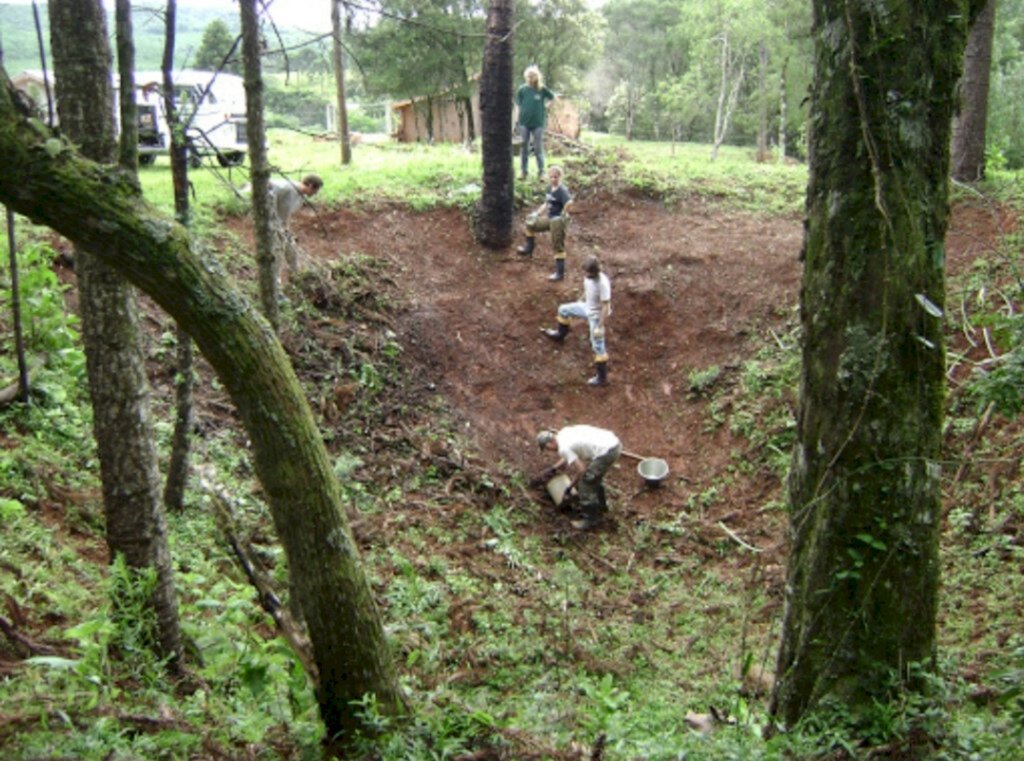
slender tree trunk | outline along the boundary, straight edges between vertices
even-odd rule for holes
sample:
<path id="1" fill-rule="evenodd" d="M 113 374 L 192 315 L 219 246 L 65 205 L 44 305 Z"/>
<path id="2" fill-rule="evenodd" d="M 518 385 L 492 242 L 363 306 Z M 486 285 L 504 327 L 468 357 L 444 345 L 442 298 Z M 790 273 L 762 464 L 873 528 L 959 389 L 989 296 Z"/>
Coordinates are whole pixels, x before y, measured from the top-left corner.
<path id="1" fill-rule="evenodd" d="M 723 33 L 721 37 L 720 76 L 719 93 L 716 110 L 711 160 L 716 161 L 719 149 L 726 137 L 731 124 L 731 119 L 737 103 L 740 89 L 745 76 L 745 70 L 741 65 L 737 73 L 733 73 L 734 63 L 731 45 L 727 34 Z"/>
<path id="2" fill-rule="evenodd" d="M 137 120 L 134 70 L 135 66 L 135 51 L 130 0 L 116 0 L 115 8 L 117 56 L 119 84 L 119 106 L 120 122 L 119 151 L 119 164 L 134 175 L 138 170 L 138 125 Z"/>
<path id="3" fill-rule="evenodd" d="M 123 275 L 103 262 L 101 253 L 96 247 L 78 250 L 76 260 L 85 347 L 103 489 L 107 540 L 112 557 L 122 553 L 130 568 L 155 568 L 158 579 L 152 602 L 157 617 L 156 648 L 176 666 L 179 662 L 181 646 L 177 606 L 164 517 L 159 500 L 159 476 L 134 293 Z M 116 157 L 111 79 L 111 58 L 102 3 L 97 0 L 51 0 L 49 7 L 58 110 L 62 131 L 80 144 L 83 153 L 98 161 L 113 163 Z"/>
<path id="4" fill-rule="evenodd" d="M 779 155 L 778 161 L 781 163 L 785 161 L 787 154 L 787 141 L 786 137 L 788 112 L 787 95 L 787 80 L 788 56 L 783 62 L 780 70 L 779 89 L 779 129 L 778 133 Z"/>
<path id="5" fill-rule="evenodd" d="M 336 88 L 338 132 L 342 165 L 347 165 L 351 163 L 351 144 L 348 126 L 347 113 L 347 102 L 345 84 L 344 52 L 342 41 L 341 7 L 343 0 L 330 0 L 333 37 L 333 63 Z"/>
<path id="6" fill-rule="evenodd" d="M 480 101 L 482 140 L 483 182 L 479 212 L 478 238 L 482 244 L 495 249 L 507 247 L 513 238 L 514 216 L 514 171 L 510 140 L 513 106 L 513 26 L 514 10 L 512 0 L 490 0 L 486 27 L 487 31 L 480 88 Z"/>
<path id="7" fill-rule="evenodd" d="M 244 70 L 244 85 L 246 93 L 247 134 L 250 158 L 251 197 L 256 241 L 256 257 L 258 265 L 260 302 L 265 315 L 276 331 L 280 320 L 278 300 L 280 295 L 279 271 L 280 265 L 275 252 L 272 230 L 269 191 L 270 170 L 267 157 L 263 111 L 263 86 L 260 51 L 260 36 L 257 0 L 239 0 Z"/>
<path id="8" fill-rule="evenodd" d="M 768 64 L 768 51 L 765 43 L 761 42 L 759 46 L 758 91 L 758 127 L 756 161 L 761 162 L 766 162 L 769 156 L 768 147 L 768 80 L 767 74 Z"/>
<path id="9" fill-rule="evenodd" d="M 965 55 L 963 77 L 960 88 L 960 108 L 954 120 L 952 146 L 952 177 L 962 182 L 975 182 L 984 178 L 988 100 L 997 0 L 987 0 L 970 27 Z"/>
<path id="10" fill-rule="evenodd" d="M 175 424 L 162 501 L 168 510 L 183 511 L 189 471 L 189 460 L 193 414 L 194 351 L 191 338 L 179 324 L 176 331 L 177 343 L 175 383 Z M 174 95 L 173 66 L 176 37 L 176 0 L 168 0 L 165 15 L 165 42 L 162 63 L 162 75 L 165 108 L 170 134 L 170 159 L 176 219 L 183 225 L 190 226 L 190 212 L 187 144 Z"/>
<path id="11" fill-rule="evenodd" d="M 266 494 L 309 631 L 319 676 L 318 699 L 327 734 L 345 744 L 357 729 L 373 734 L 374 728 L 353 706 L 367 695 L 375 695 L 379 709 L 389 715 L 401 712 L 404 705 L 380 618 L 342 508 L 340 489 L 316 424 L 288 358 L 268 324 L 219 269 L 193 254 L 187 230 L 148 206 L 134 187 L 109 168 L 78 158 L 71 147 L 61 142 L 59 150 L 17 107 L 5 72 L 0 73 L 0 167 L 0 202 L 58 232 L 126 275 L 189 331 L 235 402 L 252 445 L 255 468 Z"/>
<path id="12" fill-rule="evenodd" d="M 887 0 L 880 5 L 814 0 L 815 74 L 811 97 L 812 134 L 801 302 L 803 364 L 796 447 L 789 480 L 791 542 L 782 637 L 770 710 L 781 723 L 790 726 L 827 699 L 839 702 L 850 715 L 863 718 L 894 689 L 921 687 L 921 673 L 934 667 L 939 561 L 941 427 L 944 395 L 944 354 L 941 310 L 944 305 L 944 237 L 947 229 L 950 126 L 966 36 L 967 0 Z"/>
<path id="13" fill-rule="evenodd" d="M 9 265 L 11 277 L 11 310 L 14 333 L 15 346 L 19 375 L 18 399 L 24 403 L 30 403 L 31 399 L 28 366 L 25 350 L 21 316 L 20 283 L 17 254 L 15 218 L 13 211 L 9 208 L 5 208 L 6 226 L 9 256 Z"/>
<path id="14" fill-rule="evenodd" d="M 14 222 L 14 212 L 4 206 L 4 216 L 7 221 L 7 257 L 10 267 L 10 316 L 14 329 L 14 352 L 17 357 L 17 398 L 24 404 L 32 404 L 32 390 L 29 386 L 29 365 L 25 355 L 25 335 L 22 331 L 22 288 L 19 281 L 17 269 L 17 243 Z M 3 66 L 3 45 L 0 43 L 0 66 Z"/>

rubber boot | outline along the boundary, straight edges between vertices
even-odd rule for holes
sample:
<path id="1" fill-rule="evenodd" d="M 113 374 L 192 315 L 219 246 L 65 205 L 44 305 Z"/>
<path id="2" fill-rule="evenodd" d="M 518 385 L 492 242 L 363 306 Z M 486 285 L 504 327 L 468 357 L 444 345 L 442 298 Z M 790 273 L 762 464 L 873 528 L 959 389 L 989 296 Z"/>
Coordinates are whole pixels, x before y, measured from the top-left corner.
<path id="1" fill-rule="evenodd" d="M 559 322 L 556 328 L 550 329 L 541 329 L 545 336 L 557 342 L 562 342 L 568 333 L 569 331 L 569 325 L 565 323 Z"/>
<path id="2" fill-rule="evenodd" d="M 571 524 L 574 528 L 581 530 L 589 530 L 595 528 L 600 522 L 602 511 L 600 504 L 589 504 L 583 506 L 583 515 L 581 519 L 571 521 Z"/>
<path id="3" fill-rule="evenodd" d="M 527 235 L 525 242 L 517 248 L 517 254 L 524 256 L 530 256 L 533 254 L 535 246 L 535 235 Z"/>
<path id="4" fill-rule="evenodd" d="M 596 361 L 595 364 L 596 374 L 588 380 L 588 385 L 593 386 L 603 386 L 607 384 L 607 361 Z"/>
<path id="5" fill-rule="evenodd" d="M 565 271 L 565 258 L 555 258 L 555 271 L 547 278 L 551 281 L 560 281 L 564 279 Z"/>

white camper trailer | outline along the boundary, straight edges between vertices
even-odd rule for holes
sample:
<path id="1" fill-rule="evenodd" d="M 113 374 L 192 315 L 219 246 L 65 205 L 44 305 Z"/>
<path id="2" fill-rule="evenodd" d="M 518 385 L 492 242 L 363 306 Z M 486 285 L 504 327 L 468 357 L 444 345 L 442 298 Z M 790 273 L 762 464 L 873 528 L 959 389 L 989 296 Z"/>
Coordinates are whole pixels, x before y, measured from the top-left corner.
<path id="1" fill-rule="evenodd" d="M 245 93 L 242 78 L 232 74 L 193 70 L 182 70 L 174 74 L 175 103 L 180 121 L 186 124 L 185 135 L 189 161 L 192 166 L 200 165 L 204 157 L 215 157 L 222 166 L 234 166 L 243 163 L 247 151 Z M 158 155 L 168 153 L 170 140 L 163 94 L 163 78 L 161 72 L 137 72 L 135 76 L 139 137 L 139 160 L 142 165 L 152 164 Z M 13 77 L 13 84 L 30 96 L 42 112 L 46 112 L 46 90 L 41 70 L 30 70 Z M 118 116 L 115 91 L 115 121 Z"/>
<path id="2" fill-rule="evenodd" d="M 185 132 L 189 162 L 196 167 L 206 155 L 215 157 L 222 166 L 233 166 L 243 163 L 247 150 L 246 127 L 246 102 L 242 77 L 232 74 L 193 70 L 182 70 L 174 74 L 175 102 L 180 121 L 187 125 Z M 139 114 L 139 151 L 141 164 L 152 163 L 159 154 L 167 152 L 170 141 L 162 91 L 162 75 L 158 72 L 138 72 L 135 76 Z"/>

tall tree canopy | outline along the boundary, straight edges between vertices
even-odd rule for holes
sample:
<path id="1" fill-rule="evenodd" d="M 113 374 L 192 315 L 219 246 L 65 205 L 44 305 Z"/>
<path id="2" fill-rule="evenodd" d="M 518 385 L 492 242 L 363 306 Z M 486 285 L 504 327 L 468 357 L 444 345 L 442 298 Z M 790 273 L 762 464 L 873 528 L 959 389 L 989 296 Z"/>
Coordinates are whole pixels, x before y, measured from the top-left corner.
<path id="1" fill-rule="evenodd" d="M 194 68 L 205 70 L 216 70 L 223 66 L 223 70 L 227 72 L 240 75 L 242 71 L 242 65 L 239 54 L 227 58 L 234 45 L 236 35 L 232 33 L 225 22 L 220 19 L 214 19 L 205 28 L 199 47 L 195 55 Z"/>

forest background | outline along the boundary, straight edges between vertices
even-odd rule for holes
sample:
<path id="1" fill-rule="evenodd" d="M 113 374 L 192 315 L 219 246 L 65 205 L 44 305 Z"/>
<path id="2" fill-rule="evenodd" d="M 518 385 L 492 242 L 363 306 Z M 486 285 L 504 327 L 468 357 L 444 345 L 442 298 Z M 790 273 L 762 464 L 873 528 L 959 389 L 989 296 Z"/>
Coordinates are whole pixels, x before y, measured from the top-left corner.
<path id="1" fill-rule="evenodd" d="M 408 758 L 757 757 L 898 753 L 1013 757 L 1020 714 L 1020 641 L 1013 622 L 1020 598 L 1013 574 L 1019 559 L 1021 505 L 1001 484 L 1017 479 L 1012 405 L 980 376 L 951 399 L 950 449 L 965 453 L 984 449 L 998 467 L 951 473 L 946 565 L 950 570 L 943 645 L 950 669 L 934 703 L 881 706 L 870 731 L 847 736 L 841 721 L 772 743 L 764 742 L 759 671 L 768 659 L 775 568 L 739 560 L 749 551 L 727 533 L 709 536 L 705 517 L 729 505 L 721 496 L 748 475 L 741 464 L 687 494 L 688 516 L 641 525 L 632 557 L 607 547 L 554 549 L 528 525 L 538 516 L 521 498 L 521 475 L 480 469 L 455 430 L 438 433 L 442 412 L 401 447 L 400 463 L 377 463 L 370 477 L 357 438 L 397 413 L 387 389 L 406 388 L 401 352 L 380 317 L 389 307 L 378 283 L 399 277 L 373 258 L 345 258 L 334 282 L 308 282 L 306 294 L 328 314 L 299 313 L 289 345 L 313 366 L 306 380 L 317 387 L 321 324 L 357 323 L 339 351 L 357 360 L 344 374 L 354 385 L 344 424 L 326 428 L 343 454 L 334 464 L 358 517 L 376 590 L 385 594 L 390 635 L 399 643 L 406 683 L 424 704 L 413 728 L 398 730 L 370 704 L 361 708 L 386 737 L 366 757 Z M 38 340 L 67 361 L 42 385 L 50 399 L 10 428 L 38 436 L 39 452 L 20 443 L 3 465 L 12 498 L 2 504 L 11 555 L 4 562 L 19 584 L 7 611 L 17 622 L 25 588 L 35 612 L 63 636 L 22 644 L 56 646 L 28 663 L 44 686 L 13 680 L 3 740 L 23 757 L 314 756 L 321 738 L 309 685 L 291 650 L 274 637 L 240 573 L 226 561 L 220 526 L 193 513 L 172 520 L 191 619 L 203 623 L 189 633 L 204 659 L 203 687 L 185 696 L 165 691 L 158 664 L 147 662 L 131 632 L 113 626 L 103 606 L 109 590 L 130 585 L 116 565 L 109 577 L 85 562 L 101 543 L 94 481 L 95 455 L 74 440 L 89 425 L 78 387 L 55 382 L 55 373 L 81 381 L 81 357 L 50 266 L 55 253 L 44 238 L 28 258 Z M 575 158 L 567 147 L 552 152 L 571 166 L 581 192 L 607 187 L 673 204 L 693 197 L 733 219 L 737 210 L 796 218 L 803 169 L 780 162 L 769 179 L 749 155 L 760 134 L 798 159 L 803 153 L 801 102 L 809 74 L 798 33 L 774 49 L 779 67 L 753 77 L 763 46 L 744 43 L 740 28 L 721 23 L 749 15 L 741 4 L 709 21 L 696 6 L 609 4 L 598 13 L 578 7 L 579 32 L 525 35 L 523 58 L 541 62 L 551 82 L 587 104 L 594 135 Z M 740 365 L 689 366 L 685 384 L 712 428 L 750 439 L 778 486 L 780 461 L 790 445 L 794 346 L 783 331 Z M 469 188 L 479 173 L 473 159 L 453 149 L 399 154 L 404 166 L 393 171 L 395 153 L 384 148 L 363 152 L 359 173 L 379 178 L 370 203 L 403 201 L 418 209 L 467 208 L 471 199 L 451 189 Z M 962 271 L 954 289 L 970 319 L 949 325 L 998 348 L 1011 332 L 998 294 L 1013 293 L 1015 239 L 1011 235 Z M 382 62 L 351 82 L 355 93 L 368 99 L 420 94 L 440 70 L 450 85 L 474 70 L 476 51 L 451 68 L 434 59 L 417 82 L 407 64 L 386 66 L 409 41 L 381 24 L 366 28 L 362 60 Z M 207 455 L 230 475 L 253 544 L 281 586 L 286 573 L 236 432 L 214 423 Z M 1012 147 L 991 135 L 991 185 L 983 188 L 1000 221 L 1016 206 Z M 196 187 L 220 198 L 200 213 L 200 224 L 241 234 L 238 200 L 199 174 Z M 293 167 L 320 167 L 323 146 L 275 131 L 272 151 Z M 327 165 L 329 225 L 351 199 L 353 176 Z M 448 505 L 453 489 L 470 508 L 430 522 L 395 507 Z M 305 100 L 330 90 L 329 75 L 295 67 L 295 86 Z M 176 343 L 169 325 L 157 321 L 149 356 L 162 362 Z M 705 22 L 719 44 L 710 48 L 688 43 L 684 31 Z M 238 281 L 251 277 L 245 256 L 220 239 Z M 147 194 L 166 203 L 166 173 L 142 175 Z M 80 589 L 53 585 L 52 569 L 76 567 Z M 598 584 L 611 591 L 588 614 L 582 591 Z M 768 6 L 773 22 L 798 19 L 802 6 Z M 486 552 L 500 567 L 478 562 L 465 574 L 456 557 Z M 787 108 L 772 108 L 774 127 L 764 131 L 765 100 L 777 103 L 783 81 Z M 278 125 L 313 128 L 285 106 Z M 612 38 L 617 51 L 600 57 L 591 41 Z M 999 37 L 1017 50 L 1009 12 Z M 719 168 L 708 168 L 708 151 L 722 137 Z M 780 507 L 771 497 L 756 508 L 770 516 Z M 468 656 L 465 668 L 451 671 L 460 646 Z M 398 467 L 407 481 L 383 490 Z M 224 406 L 213 380 L 210 410 Z M 615 609 L 615 590 L 630 602 L 628 611 Z M 599 623 L 604 614 L 617 617 L 611 632 Z M 602 126 L 631 142 L 595 134 Z M 711 621 L 724 630 L 721 642 L 707 627 Z M 640 142 L 659 138 L 680 141 L 677 145 Z M 120 709 L 129 695 L 139 710 Z M 995 409 L 1009 413 L 995 426 Z"/>

